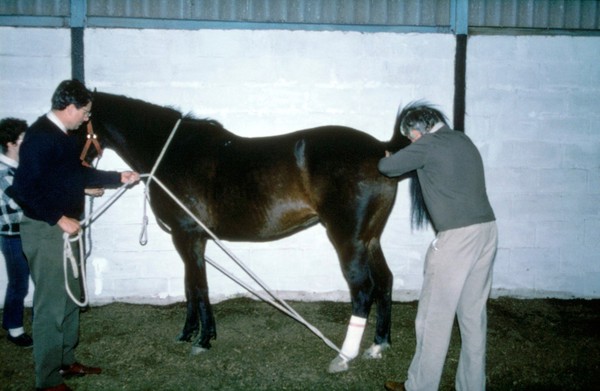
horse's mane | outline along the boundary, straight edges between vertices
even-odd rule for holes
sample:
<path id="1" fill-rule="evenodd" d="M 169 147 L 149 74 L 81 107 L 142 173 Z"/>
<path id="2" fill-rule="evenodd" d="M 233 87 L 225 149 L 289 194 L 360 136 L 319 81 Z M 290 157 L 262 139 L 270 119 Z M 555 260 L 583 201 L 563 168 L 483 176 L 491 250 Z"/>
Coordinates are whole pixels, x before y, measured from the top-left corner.
<path id="1" fill-rule="evenodd" d="M 171 106 L 163 106 L 123 95 L 118 95 L 94 91 L 94 94 L 100 98 L 104 98 L 111 101 L 111 111 L 117 110 L 131 117 L 144 118 L 150 118 L 153 122 L 158 121 L 163 122 L 174 123 L 179 119 L 197 121 L 198 123 L 216 127 L 223 128 L 222 124 L 214 119 L 206 118 L 199 118 L 193 113 L 189 112 L 184 115 L 181 111 Z"/>
<path id="2" fill-rule="evenodd" d="M 223 125 L 218 121 L 214 119 L 206 117 L 202 118 L 198 118 L 193 112 L 189 112 L 185 114 L 183 118 L 189 120 L 198 121 L 206 124 L 224 129 Z"/>

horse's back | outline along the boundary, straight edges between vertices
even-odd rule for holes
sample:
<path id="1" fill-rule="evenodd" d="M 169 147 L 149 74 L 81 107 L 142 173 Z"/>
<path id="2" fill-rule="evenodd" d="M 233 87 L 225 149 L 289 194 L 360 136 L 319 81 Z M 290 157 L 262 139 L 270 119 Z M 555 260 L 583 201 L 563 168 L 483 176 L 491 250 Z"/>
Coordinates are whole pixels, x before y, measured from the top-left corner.
<path id="1" fill-rule="evenodd" d="M 183 175 L 170 178 L 176 188 L 188 190 L 203 218 L 223 239 L 256 241 L 269 240 L 291 234 L 318 222 L 331 223 L 335 220 L 353 225 L 364 218 L 358 213 L 379 214 L 378 207 L 389 210 L 395 194 L 396 183 L 380 174 L 377 169 L 378 160 L 384 155 L 385 145 L 370 135 L 354 129 L 338 126 L 324 126 L 275 136 L 252 138 L 239 137 L 226 131 L 190 138 L 176 148 L 177 152 L 170 160 L 179 167 L 175 171 L 166 160 L 163 167 L 171 172 L 184 171 Z"/>

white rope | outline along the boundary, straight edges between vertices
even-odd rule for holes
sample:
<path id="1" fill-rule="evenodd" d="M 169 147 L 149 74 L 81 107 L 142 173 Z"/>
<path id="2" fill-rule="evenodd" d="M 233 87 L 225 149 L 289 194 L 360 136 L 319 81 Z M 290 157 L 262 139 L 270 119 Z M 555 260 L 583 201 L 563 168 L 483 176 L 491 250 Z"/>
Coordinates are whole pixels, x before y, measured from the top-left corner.
<path id="1" fill-rule="evenodd" d="M 185 206 L 155 175 L 154 180 L 182 209 L 201 227 L 209 234 L 214 241 L 233 261 L 268 293 L 274 300 L 271 300 L 260 295 L 215 262 L 206 257 L 206 261 L 216 268 L 228 277 L 239 284 L 251 293 L 272 305 L 304 325 L 316 335 L 320 338 L 330 347 L 341 355 L 344 356 L 339 348 L 331 341 L 327 338 L 314 326 L 307 321 L 282 299 L 272 292 L 270 288 L 239 259 L 234 253 L 230 251 L 216 235 Z"/>
<path id="2" fill-rule="evenodd" d="M 127 189 L 130 183 L 126 183 L 119 187 L 115 193 L 99 208 L 94 212 L 90 213 L 86 218 L 80 221 L 81 230 L 76 234 L 72 236 L 67 233 L 63 233 L 63 264 L 65 289 L 68 295 L 75 304 L 81 307 L 87 306 L 89 301 L 86 270 L 84 262 L 85 256 L 84 251 L 82 231 L 107 210 Z M 75 279 L 81 278 L 82 283 L 81 286 L 84 299 L 81 301 L 75 297 L 71 290 L 68 279 L 68 266 L 71 265 L 72 273 Z M 79 248 L 79 262 L 77 262 L 77 258 L 74 256 L 71 244 L 73 242 L 78 242 Z"/>
<path id="3" fill-rule="evenodd" d="M 147 214 L 147 203 L 149 199 L 148 187 L 146 187 L 144 193 L 143 209 L 142 228 L 139 237 L 139 241 L 140 245 L 145 246 L 148 242 L 148 222 L 149 222 Z"/>
<path id="4" fill-rule="evenodd" d="M 176 123 L 173 128 L 155 163 L 149 175 L 146 184 L 144 193 L 143 214 L 142 228 L 140 234 L 139 239 L 139 243 L 143 246 L 147 245 L 148 239 L 148 234 L 147 230 L 148 224 L 147 210 L 146 212 L 147 204 L 150 199 L 149 190 L 151 181 L 154 177 L 156 171 L 174 136 L 181 123 L 181 117 Z"/>
<path id="5" fill-rule="evenodd" d="M 64 245 L 63 258 L 64 262 L 63 263 L 65 287 L 67 294 L 75 304 L 81 307 L 87 306 L 89 301 L 87 291 L 87 285 L 85 268 L 83 264 L 83 241 L 81 233 L 80 231 L 76 236 L 72 237 L 67 233 L 63 234 Z M 72 292 L 70 286 L 68 279 L 68 271 L 69 262 L 72 269 L 72 272 L 75 279 L 79 278 L 78 268 L 78 263 L 76 258 L 73 254 L 71 242 L 79 241 L 80 256 L 81 262 L 79 263 L 79 267 L 81 271 L 82 287 L 84 294 L 84 301 L 79 301 Z"/>
<path id="6" fill-rule="evenodd" d="M 306 327 L 312 332 L 324 341 L 325 344 L 345 357 L 349 362 L 349 360 L 333 342 L 323 335 L 321 331 L 303 318 L 297 312 L 290 308 L 293 313 L 292 315 L 287 308 L 279 304 L 278 301 L 273 300 L 260 294 L 247 284 L 229 272 L 220 265 L 208 257 L 205 257 L 206 262 L 212 266 L 248 291 L 249 292 L 261 300 L 265 301 L 286 314 L 298 321 Z M 285 306 L 289 306 L 284 301 Z M 271 292 L 267 293 L 272 296 Z"/>

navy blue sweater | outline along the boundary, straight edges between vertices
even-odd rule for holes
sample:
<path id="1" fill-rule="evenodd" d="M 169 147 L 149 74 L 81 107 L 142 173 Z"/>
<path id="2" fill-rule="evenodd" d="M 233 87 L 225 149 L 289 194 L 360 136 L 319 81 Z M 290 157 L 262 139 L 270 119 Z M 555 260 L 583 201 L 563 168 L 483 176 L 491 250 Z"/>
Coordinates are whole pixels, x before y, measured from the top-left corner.
<path id="1" fill-rule="evenodd" d="M 53 226 L 63 215 L 71 218 L 80 219 L 84 210 L 85 188 L 102 187 L 117 187 L 120 183 L 120 172 L 104 171 L 82 166 L 79 159 L 80 148 L 75 137 L 71 137 L 66 134 L 44 115 L 36 120 L 25 133 L 24 140 L 20 148 L 19 165 L 15 175 L 13 186 L 14 197 L 23 209 L 25 215 L 33 219 L 44 221 Z"/>

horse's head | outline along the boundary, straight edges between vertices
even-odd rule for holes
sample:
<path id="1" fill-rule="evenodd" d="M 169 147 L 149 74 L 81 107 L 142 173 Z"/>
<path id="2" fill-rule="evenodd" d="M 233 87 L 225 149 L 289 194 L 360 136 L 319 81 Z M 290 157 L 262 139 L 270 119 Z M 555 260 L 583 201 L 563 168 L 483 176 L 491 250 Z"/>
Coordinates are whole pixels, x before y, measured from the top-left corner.
<path id="1" fill-rule="evenodd" d="M 92 159 L 104 148 L 110 149 L 117 153 L 131 168 L 139 172 L 146 172 L 152 168 L 152 162 L 156 160 L 173 127 L 182 116 L 180 112 L 170 108 L 160 106 L 132 98 L 98 91 L 93 91 L 90 125 L 92 126 L 78 131 L 78 136 L 82 145 L 82 159 Z"/>

